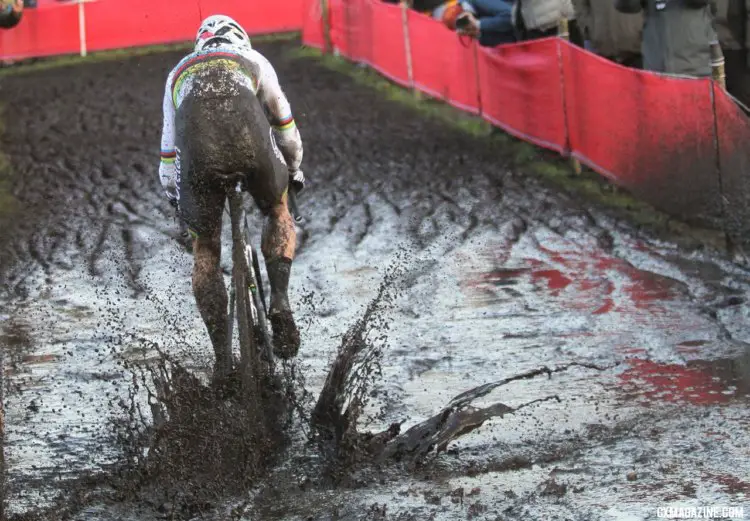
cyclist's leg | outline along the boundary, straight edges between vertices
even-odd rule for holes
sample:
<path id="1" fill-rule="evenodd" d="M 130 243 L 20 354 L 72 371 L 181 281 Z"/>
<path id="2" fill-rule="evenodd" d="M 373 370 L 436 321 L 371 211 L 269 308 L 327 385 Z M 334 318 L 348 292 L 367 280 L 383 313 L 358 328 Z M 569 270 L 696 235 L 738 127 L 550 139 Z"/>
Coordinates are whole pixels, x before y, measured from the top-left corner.
<path id="1" fill-rule="evenodd" d="M 215 354 L 215 378 L 225 376 L 232 370 L 232 361 L 228 355 L 226 347 L 228 341 L 227 314 L 228 299 L 220 267 L 221 249 L 221 220 L 226 195 L 225 188 L 222 183 L 207 172 L 194 168 L 195 162 L 178 146 L 178 152 L 180 156 L 180 171 L 178 181 L 180 215 L 188 227 L 189 232 L 193 239 L 193 255 L 194 261 L 192 279 L 193 291 L 197 306 L 207 329 Z"/>
<path id="2" fill-rule="evenodd" d="M 256 151 L 254 175 L 249 176 L 248 188 L 265 217 L 261 246 L 271 287 L 269 318 L 273 330 L 275 354 L 282 358 L 290 358 L 296 356 L 300 345 L 300 336 L 294 320 L 288 298 L 288 287 L 296 245 L 296 229 L 287 205 L 288 171 L 280 153 L 273 140 L 270 127 L 261 123 L 258 128 L 263 129 L 263 135 L 256 138 L 260 146 Z"/>

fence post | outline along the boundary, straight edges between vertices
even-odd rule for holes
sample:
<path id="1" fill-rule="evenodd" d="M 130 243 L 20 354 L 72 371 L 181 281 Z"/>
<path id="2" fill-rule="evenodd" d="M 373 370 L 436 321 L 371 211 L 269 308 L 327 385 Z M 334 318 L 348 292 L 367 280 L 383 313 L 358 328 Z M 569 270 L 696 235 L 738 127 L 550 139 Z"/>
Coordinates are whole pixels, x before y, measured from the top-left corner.
<path id="1" fill-rule="evenodd" d="M 724 190 L 721 162 L 721 157 L 720 140 L 715 97 L 716 99 L 715 85 L 711 85 L 711 90 L 712 108 L 714 128 L 714 144 L 716 156 L 716 169 L 718 178 L 720 194 L 722 199 L 721 205 L 725 245 L 727 252 L 733 260 L 736 260 L 739 252 L 728 226 L 729 209 L 727 207 L 727 202 Z M 715 41 L 710 43 L 712 77 L 715 83 L 719 85 L 722 90 L 726 90 L 725 58 L 719 42 Z"/>
<path id="2" fill-rule="evenodd" d="M 330 32 L 330 14 L 328 0 L 319 0 L 320 2 L 321 13 L 323 28 L 323 33 L 325 45 L 324 50 L 325 53 L 331 53 L 333 48 L 332 43 Z"/>
<path id="3" fill-rule="evenodd" d="M 569 25 L 567 18 L 561 18 L 558 22 L 558 37 L 566 41 L 570 42 Z M 575 175 L 580 175 L 582 172 L 581 164 L 576 158 L 572 157 L 570 160 L 573 171 Z M 566 123 L 566 132 L 570 133 L 568 128 L 567 130 L 567 121 Z M 564 99 L 562 104 L 566 105 L 566 100 Z M 564 84 L 564 74 L 561 79 Z M 569 134 L 567 137 L 569 146 Z M 562 90 L 565 96 L 565 89 Z M 564 71 L 563 66 L 560 71 Z M 567 109 L 566 111 L 566 119 L 567 117 Z"/>
<path id="4" fill-rule="evenodd" d="M 483 103 L 481 89 L 480 73 L 479 62 L 479 45 L 476 39 L 473 42 L 473 56 L 475 71 L 475 78 L 474 78 L 477 90 L 477 99 L 478 103 L 479 115 L 481 118 L 483 115 Z"/>
<path id="5" fill-rule="evenodd" d="M 412 90 L 413 93 L 416 97 L 416 90 L 414 82 L 410 35 L 408 21 L 408 9 L 410 8 L 410 4 L 409 0 L 401 0 L 400 2 L 402 17 L 402 23 L 404 38 L 406 61 L 409 86 Z"/>
<path id="6" fill-rule="evenodd" d="M 726 89 L 725 59 L 720 45 L 718 41 L 713 41 L 710 46 L 711 54 L 711 60 L 712 76 L 715 81 L 721 85 L 722 89 Z"/>
<path id="7" fill-rule="evenodd" d="M 80 53 L 81 57 L 86 57 L 87 55 L 86 29 L 85 22 L 85 11 L 84 0 L 78 0 L 78 10 Z"/>

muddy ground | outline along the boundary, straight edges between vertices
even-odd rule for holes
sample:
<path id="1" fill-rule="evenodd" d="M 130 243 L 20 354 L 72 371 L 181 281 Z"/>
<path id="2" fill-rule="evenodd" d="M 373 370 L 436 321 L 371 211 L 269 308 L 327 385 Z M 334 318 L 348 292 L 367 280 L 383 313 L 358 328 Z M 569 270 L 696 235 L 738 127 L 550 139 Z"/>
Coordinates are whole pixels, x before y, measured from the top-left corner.
<path id="1" fill-rule="evenodd" d="M 557 394 L 559 401 L 545 401 L 518 414 L 492 420 L 416 468 L 400 466 L 362 473 L 338 486 L 317 479 L 316 452 L 300 434 L 266 478 L 244 491 L 217 496 L 197 511 L 178 511 L 179 494 L 159 499 L 101 493 L 78 502 L 88 491 L 105 489 L 124 458 L 113 420 L 121 419 L 131 395 L 148 410 L 143 388 L 126 368 L 157 358 L 147 341 L 159 345 L 200 377 L 211 364 L 210 348 L 190 290 L 191 258 L 175 240 L 177 228 L 157 178 L 163 80 L 182 55 L 171 53 L 54 69 L 0 78 L 5 128 L 1 147 L 9 162 L 12 199 L 1 218 L 3 297 L 0 312 L 0 342 L 6 354 L 6 506 L 8 519 L 27 519 L 30 512 L 62 501 L 81 520 L 228 519 L 227 509 L 235 508 L 234 519 L 294 520 L 301 519 L 500 519 L 654 519 L 658 506 L 745 506 L 744 516 L 750 518 L 750 342 L 749 271 L 704 248 L 690 251 L 641 232 L 609 213 L 512 168 L 510 152 L 490 139 L 478 139 L 394 102 L 311 59 L 293 57 L 294 42 L 259 45 L 274 64 L 292 104 L 306 146 L 303 167 L 310 183 L 300 202 L 305 217 L 290 290 L 304 339 L 298 366 L 312 395 L 319 391 L 343 334 L 364 313 L 389 265 L 401 269 L 397 298 L 381 312 L 373 334 L 385 349 L 360 430 L 380 430 L 397 421 L 406 428 L 438 412 L 454 396 L 470 388 L 543 366 L 554 367 L 573 362 L 596 363 L 606 370 L 579 368 L 502 387 L 483 401 L 513 405 Z"/>

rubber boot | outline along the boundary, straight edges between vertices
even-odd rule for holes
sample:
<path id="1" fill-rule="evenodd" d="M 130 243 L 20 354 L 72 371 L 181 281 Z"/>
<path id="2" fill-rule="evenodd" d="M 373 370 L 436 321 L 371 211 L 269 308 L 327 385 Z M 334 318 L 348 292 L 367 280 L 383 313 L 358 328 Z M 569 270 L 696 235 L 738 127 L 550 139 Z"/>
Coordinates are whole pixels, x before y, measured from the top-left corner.
<path id="1" fill-rule="evenodd" d="M 274 353 L 278 358 L 289 359 L 297 355 L 300 345 L 300 335 L 293 318 L 287 295 L 292 261 L 287 258 L 279 258 L 266 263 L 267 271 L 271 288 L 271 294 L 269 316 L 273 332 Z"/>

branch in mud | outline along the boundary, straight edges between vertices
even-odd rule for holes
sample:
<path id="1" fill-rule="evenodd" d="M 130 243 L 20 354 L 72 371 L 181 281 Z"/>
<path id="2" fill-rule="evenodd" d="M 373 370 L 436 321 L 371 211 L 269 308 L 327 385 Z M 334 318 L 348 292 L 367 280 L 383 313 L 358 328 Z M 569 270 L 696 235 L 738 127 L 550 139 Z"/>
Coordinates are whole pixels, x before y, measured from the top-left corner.
<path id="1" fill-rule="evenodd" d="M 553 400 L 560 402 L 559 396 L 555 395 L 530 401 L 514 408 L 499 402 L 484 408 L 477 408 L 470 405 L 475 400 L 485 396 L 494 390 L 511 382 L 530 379 L 543 375 L 550 377 L 554 374 L 565 371 L 573 367 L 580 367 L 602 371 L 609 368 L 585 363 L 572 363 L 554 368 L 543 367 L 474 388 L 457 396 L 439 413 L 401 433 L 399 424 L 392 424 L 388 430 L 375 434 L 358 434 L 354 425 L 339 425 L 344 431 L 338 431 L 339 449 L 353 447 L 363 449 L 372 457 L 382 462 L 389 459 L 401 461 L 405 460 L 420 461 L 433 452 L 437 455 L 446 450 L 450 442 L 477 429 L 490 419 L 511 414 L 532 405 Z"/>
<path id="2" fill-rule="evenodd" d="M 497 417 L 501 418 L 507 414 L 512 414 L 522 409 L 538 403 L 554 400 L 560 402 L 559 396 L 554 395 L 543 398 L 536 399 L 513 408 L 501 403 L 497 403 L 485 408 L 477 408 L 465 405 L 458 409 L 448 407 L 436 415 L 421 423 L 416 425 L 388 442 L 381 450 L 378 458 L 382 460 L 393 458 L 400 461 L 406 458 L 414 460 L 421 460 L 434 450 L 436 454 L 445 451 L 449 443 L 481 427 L 487 420 Z"/>
<path id="3" fill-rule="evenodd" d="M 471 406 L 471 402 L 488 394 L 495 389 L 512 382 L 529 379 L 545 374 L 550 378 L 552 374 L 565 371 L 573 367 L 582 367 L 601 371 L 607 368 L 585 363 L 571 363 L 551 369 L 546 366 L 477 387 L 454 397 L 445 409 L 436 415 L 387 441 L 382 448 L 378 457 L 381 459 L 392 458 L 400 460 L 408 457 L 413 460 L 420 460 L 434 450 L 438 454 L 446 449 L 449 443 L 483 425 L 487 420 L 495 417 L 499 418 L 535 404 L 552 400 L 560 402 L 560 398 L 556 395 L 530 401 L 514 408 L 498 402 L 488 407 L 479 409 Z M 393 425 L 388 432 L 393 432 Z"/>
<path id="4" fill-rule="evenodd" d="M 579 367 L 603 371 L 611 368 L 615 366 L 604 367 L 586 363 L 573 362 L 551 369 L 546 366 L 536 369 L 495 382 L 489 383 L 467 391 L 453 398 L 447 407 L 460 407 L 467 404 L 476 399 L 485 396 L 495 389 L 499 387 L 515 381 L 530 379 L 545 374 L 550 378 L 553 374 L 566 371 L 573 367 Z"/>

